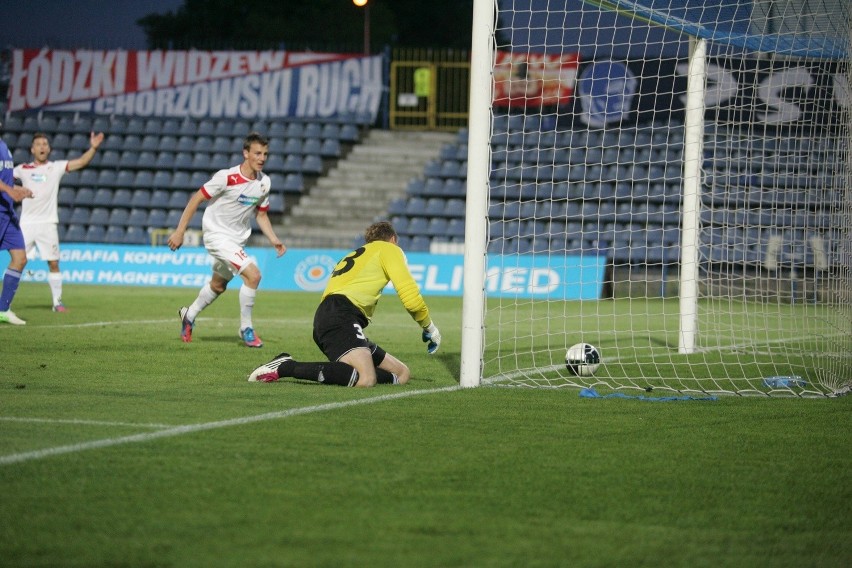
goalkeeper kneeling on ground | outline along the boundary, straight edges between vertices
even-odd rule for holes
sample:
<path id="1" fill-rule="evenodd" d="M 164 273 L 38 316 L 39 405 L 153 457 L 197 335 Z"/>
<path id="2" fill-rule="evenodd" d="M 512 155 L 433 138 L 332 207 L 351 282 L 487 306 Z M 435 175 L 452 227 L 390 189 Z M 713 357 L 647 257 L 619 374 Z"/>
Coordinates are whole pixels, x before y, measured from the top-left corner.
<path id="1" fill-rule="evenodd" d="M 365 232 L 365 244 L 345 256 L 335 267 L 315 314 L 313 328 L 313 339 L 322 352 L 329 358 L 329 362 L 297 362 L 287 353 L 282 353 L 250 374 L 248 380 L 254 382 L 273 382 L 284 376 L 342 386 L 372 387 L 377 384 L 406 384 L 410 378 L 410 370 L 405 364 L 366 337 L 364 330 L 370 322 L 379 299 L 388 282 L 392 283 L 406 310 L 421 327 L 421 338 L 430 354 L 436 353 L 440 345 L 442 335 L 431 319 L 429 310 L 409 269 L 403 252 L 398 245 L 398 237 L 391 223 L 384 221 L 371 225 Z"/>

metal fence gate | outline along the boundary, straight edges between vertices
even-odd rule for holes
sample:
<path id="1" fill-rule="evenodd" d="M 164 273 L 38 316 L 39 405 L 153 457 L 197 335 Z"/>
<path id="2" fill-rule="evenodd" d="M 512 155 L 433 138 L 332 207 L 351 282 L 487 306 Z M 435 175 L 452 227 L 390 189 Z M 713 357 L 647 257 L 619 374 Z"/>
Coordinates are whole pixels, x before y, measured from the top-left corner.
<path id="1" fill-rule="evenodd" d="M 419 49 L 399 49 L 393 51 L 390 66 L 390 85 L 389 118 L 391 129 L 425 130 L 443 130 L 454 131 L 467 126 L 470 64 L 468 51 Z"/>

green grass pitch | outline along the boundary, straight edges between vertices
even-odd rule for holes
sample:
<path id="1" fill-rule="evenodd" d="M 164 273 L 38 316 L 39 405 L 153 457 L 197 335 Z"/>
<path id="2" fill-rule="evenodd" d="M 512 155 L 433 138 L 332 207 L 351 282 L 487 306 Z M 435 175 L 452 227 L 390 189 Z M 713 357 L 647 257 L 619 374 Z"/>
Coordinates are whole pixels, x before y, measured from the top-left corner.
<path id="1" fill-rule="evenodd" d="M 0 566 L 264 567 L 270 566 L 847 566 L 852 558 L 852 454 L 849 437 L 852 397 L 813 400 L 721 397 L 716 401 L 655 404 L 635 400 L 581 399 L 576 389 L 458 388 L 461 299 L 427 298 L 444 338 L 440 354 L 427 357 L 417 328 L 392 295 L 383 298 L 368 335 L 410 365 L 414 376 L 409 386 L 356 390 L 294 382 L 249 385 L 244 378 L 256 365 L 285 350 L 304 360 L 322 359 L 310 338 L 311 318 L 319 295 L 260 291 L 255 309 L 255 327 L 267 345 L 255 351 L 239 344 L 236 291 L 231 290 L 201 315 L 192 344 L 180 342 L 176 310 L 193 299 L 195 290 L 66 285 L 67 314 L 52 314 L 46 284 L 24 283 L 12 307 L 29 325 L 0 328 Z"/>

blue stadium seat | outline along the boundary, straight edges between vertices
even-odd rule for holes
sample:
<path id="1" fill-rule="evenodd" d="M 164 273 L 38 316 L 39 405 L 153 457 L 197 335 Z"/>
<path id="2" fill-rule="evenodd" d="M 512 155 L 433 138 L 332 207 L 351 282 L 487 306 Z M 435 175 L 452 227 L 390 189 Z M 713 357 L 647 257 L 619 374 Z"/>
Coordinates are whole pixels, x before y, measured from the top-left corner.
<path id="1" fill-rule="evenodd" d="M 143 169 L 154 169 L 156 166 L 156 154 L 151 151 L 143 151 L 139 153 L 137 159 L 136 168 Z"/>
<path id="2" fill-rule="evenodd" d="M 446 233 L 449 237 L 464 237 L 465 231 L 465 220 L 460 217 L 454 217 L 450 218 L 447 226 Z"/>
<path id="3" fill-rule="evenodd" d="M 58 194 L 58 204 L 61 206 L 70 206 L 74 203 L 76 191 L 70 187 L 64 186 L 60 188 Z"/>
<path id="4" fill-rule="evenodd" d="M 131 187 L 136 188 L 148 188 L 152 187 L 153 181 L 153 173 L 148 170 L 141 170 L 136 173 Z M 126 184 L 123 183 L 119 185 L 125 186 Z"/>
<path id="5" fill-rule="evenodd" d="M 95 192 L 92 188 L 88 187 L 82 187 L 76 190 L 74 201 L 74 206 L 84 206 L 88 207 L 94 205 L 94 200 Z"/>
<path id="6" fill-rule="evenodd" d="M 71 207 L 65 206 L 60 205 L 57 212 L 60 225 L 61 224 L 66 224 L 69 222 L 71 215 Z"/>
<path id="7" fill-rule="evenodd" d="M 412 236 L 421 235 L 428 235 L 428 230 L 429 220 L 423 217 L 411 217 L 408 224 L 407 233 Z"/>
<path id="8" fill-rule="evenodd" d="M 136 174 L 133 170 L 126 170 L 120 169 L 115 177 L 114 183 L 110 184 L 116 187 L 123 187 L 127 188 L 132 186 L 135 182 Z"/>
<path id="9" fill-rule="evenodd" d="M 321 124 L 317 122 L 307 122 L 304 126 L 302 137 L 306 139 L 318 139 L 322 138 L 322 134 L 323 128 Z"/>
<path id="10" fill-rule="evenodd" d="M 109 225 L 106 230 L 104 241 L 110 243 L 124 243 L 126 231 L 124 227 L 119 225 Z"/>
<path id="11" fill-rule="evenodd" d="M 451 198 L 456 197 L 464 197 L 466 194 L 466 184 L 464 180 L 453 178 L 451 178 L 444 181 L 443 190 L 444 195 Z"/>
<path id="12" fill-rule="evenodd" d="M 139 157 L 139 152 L 135 150 L 128 151 L 121 152 L 117 167 L 120 169 L 135 169 L 137 165 Z"/>
<path id="13" fill-rule="evenodd" d="M 19 147 L 19 148 L 14 149 L 12 153 L 13 157 L 13 163 L 18 164 L 25 163 L 29 163 L 31 160 L 31 156 L 30 152 L 28 148 Z"/>
<path id="14" fill-rule="evenodd" d="M 141 146 L 141 151 L 158 152 L 160 145 L 160 141 L 161 139 L 159 135 L 151 134 L 146 134 L 142 137 Z"/>
<path id="15" fill-rule="evenodd" d="M 177 190 L 171 190 L 169 193 L 169 200 L 160 206 L 165 207 L 168 209 L 177 209 L 181 211 L 184 209 L 189 199 L 190 192 Z"/>
<path id="16" fill-rule="evenodd" d="M 446 200 L 439 197 L 432 197 L 427 200 L 425 209 L 420 214 L 430 217 L 443 217 L 445 212 L 446 204 Z"/>
<path id="17" fill-rule="evenodd" d="M 212 153 L 216 151 L 214 140 L 212 136 L 198 136 L 195 140 L 194 144 L 192 148 L 194 152 L 199 153 Z"/>
<path id="18" fill-rule="evenodd" d="M 164 228 L 168 227 L 166 222 L 167 220 L 167 210 L 159 208 L 155 208 L 150 210 L 147 221 L 147 227 L 152 228 Z"/>
<path id="19" fill-rule="evenodd" d="M 314 155 L 319 156 L 321 155 L 322 143 L 321 139 L 317 138 L 308 138 L 303 141 L 302 148 L 302 153 L 306 155 Z"/>
<path id="20" fill-rule="evenodd" d="M 427 197 L 440 196 L 444 196 L 444 182 L 441 178 L 430 177 L 425 180 L 425 183 L 420 190 L 419 194 Z"/>
<path id="21" fill-rule="evenodd" d="M 388 214 L 391 216 L 402 216 L 406 215 L 407 211 L 407 203 L 408 199 L 404 197 L 392 200 L 388 207 Z M 398 228 L 397 228 L 397 233 L 406 232 Z M 406 224 L 407 227 L 407 221 Z"/>
<path id="22" fill-rule="evenodd" d="M 183 134 L 183 131 L 181 127 L 181 123 L 178 119 L 172 118 L 167 118 L 162 121 L 159 130 L 160 135 L 165 136 L 173 136 L 177 137 Z"/>
<path id="23" fill-rule="evenodd" d="M 212 137 L 215 133 L 216 128 L 216 124 L 213 120 L 209 119 L 201 119 L 197 124 L 196 134 L 200 137 Z"/>
<path id="24" fill-rule="evenodd" d="M 171 209 L 167 211 L 167 216 L 165 222 L 165 226 L 169 228 L 176 228 L 184 210 L 182 209 Z"/>
<path id="25" fill-rule="evenodd" d="M 53 136 L 49 139 L 49 143 L 52 149 L 65 151 L 70 148 L 70 136 L 66 133 L 60 133 Z M 18 145 L 22 147 L 27 143 L 22 139 Z M 10 148 L 16 145 L 7 140 L 7 144 Z"/>
<path id="26" fill-rule="evenodd" d="M 126 225 L 129 215 L 129 210 L 123 207 L 114 207 L 110 212 L 108 223 L 111 226 L 122 226 Z"/>
<path id="27" fill-rule="evenodd" d="M 85 237 L 85 241 L 91 243 L 102 243 L 105 241 L 106 231 L 106 227 L 103 225 L 90 225 L 87 229 Z"/>
<path id="28" fill-rule="evenodd" d="M 302 168 L 303 173 L 318 175 L 322 174 L 323 170 L 323 166 L 322 159 L 317 155 L 307 155 L 303 157 Z"/>
<path id="29" fill-rule="evenodd" d="M 278 154 L 271 154 L 268 158 L 264 165 L 264 171 L 268 173 L 282 173 L 286 171 L 286 163 L 285 159 L 282 155 Z"/>
<path id="30" fill-rule="evenodd" d="M 465 210 L 466 206 L 464 200 L 459 198 L 447 198 L 445 202 L 445 209 L 444 216 L 463 218 L 465 215 Z"/>
<path id="31" fill-rule="evenodd" d="M 6 133 L 19 133 L 24 131 L 24 119 L 19 115 L 9 115 L 4 118 L 4 122 L 3 126 Z"/>
<path id="32" fill-rule="evenodd" d="M 302 172 L 302 160 L 301 156 L 291 154 L 286 156 L 283 168 L 284 172 Z"/>
<path id="33" fill-rule="evenodd" d="M 406 205 L 406 214 L 409 216 L 414 217 L 422 215 L 424 210 L 425 210 L 427 202 L 425 198 L 413 196 L 408 199 Z"/>
<path id="34" fill-rule="evenodd" d="M 270 123 L 266 132 L 266 135 L 271 138 L 282 138 L 287 136 L 287 123 L 280 120 L 275 120 Z M 261 130 L 259 132 L 263 133 L 265 131 Z"/>
<path id="35" fill-rule="evenodd" d="M 86 241 L 86 227 L 81 224 L 69 224 L 63 236 L 62 240 L 68 242 L 79 242 L 81 243 Z"/>
<path id="36" fill-rule="evenodd" d="M 97 179 L 95 183 L 95 187 L 102 188 L 106 187 L 109 188 L 118 186 L 117 177 L 118 172 L 114 170 L 94 170 L 92 171 L 97 171 Z"/>
<path id="37" fill-rule="evenodd" d="M 191 174 L 187 171 L 179 170 L 175 171 L 172 177 L 171 187 L 174 189 L 191 189 Z"/>
<path id="38" fill-rule="evenodd" d="M 154 166 L 154 168 L 160 171 L 169 170 L 174 169 L 175 165 L 175 153 L 171 151 L 161 152 L 157 153 L 156 160 Z"/>
<path id="39" fill-rule="evenodd" d="M 333 123 L 327 123 L 323 125 L 321 133 L 321 137 L 326 140 L 339 140 L 340 134 L 340 125 Z"/>
<path id="40" fill-rule="evenodd" d="M 406 189 L 406 193 L 413 196 L 422 195 L 425 188 L 426 180 L 420 177 L 416 177 L 410 179 L 407 184 Z"/>
<path id="41" fill-rule="evenodd" d="M 223 136 L 230 137 L 234 129 L 235 121 L 228 119 L 220 119 L 216 121 L 213 133 L 215 137 L 216 136 Z"/>
<path id="42" fill-rule="evenodd" d="M 428 226 L 426 230 L 428 236 L 434 237 L 441 236 L 445 236 L 447 232 L 448 224 L 448 220 L 444 217 L 437 217 L 430 220 Z"/>
<path id="43" fill-rule="evenodd" d="M 163 207 L 168 208 L 169 200 L 172 196 L 172 192 L 167 185 L 165 188 L 158 188 L 151 192 L 151 207 Z"/>
<path id="44" fill-rule="evenodd" d="M 299 138 L 286 138 L 283 147 L 278 151 L 273 152 L 272 147 L 270 150 L 271 155 L 288 155 L 292 154 L 299 155 L 303 154 L 303 141 Z"/>
<path id="45" fill-rule="evenodd" d="M 300 193 L 304 191 L 304 179 L 301 173 L 288 173 L 285 177 L 281 188 L 284 192 L 291 193 Z"/>
<path id="46" fill-rule="evenodd" d="M 197 190 L 201 188 L 205 183 L 211 179 L 211 175 L 206 172 L 202 171 L 194 171 L 190 179 L 190 188 L 193 190 Z"/>
<path id="47" fill-rule="evenodd" d="M 118 168 L 121 156 L 120 152 L 116 150 L 107 150 L 96 155 L 98 159 L 92 165 L 100 168 L 109 169 L 113 169 Z"/>
<path id="48" fill-rule="evenodd" d="M 71 209 L 71 215 L 68 219 L 68 224 L 81 225 L 86 225 L 89 221 L 90 209 L 87 207 L 82 207 L 78 206 Z"/>
<path id="49" fill-rule="evenodd" d="M 131 199 L 127 205 L 133 208 L 148 208 L 151 204 L 151 193 L 149 189 L 141 187 L 134 190 Z"/>
<path id="50" fill-rule="evenodd" d="M 147 227 L 148 210 L 144 208 L 134 208 L 130 210 L 126 223 L 129 226 Z"/>
<path id="51" fill-rule="evenodd" d="M 203 211 L 199 209 L 193 216 L 189 224 L 189 228 L 194 229 L 200 230 L 202 227 L 202 223 Z"/>
<path id="52" fill-rule="evenodd" d="M 230 136 L 215 136 L 213 139 L 213 148 L 215 152 L 229 153 L 233 151 L 233 144 L 234 138 Z"/>
<path id="53" fill-rule="evenodd" d="M 58 122 L 58 118 L 52 115 L 48 114 L 44 114 L 39 116 L 38 124 L 39 126 L 37 130 L 50 134 L 56 131 Z"/>
<path id="54" fill-rule="evenodd" d="M 114 207 L 129 207 L 131 197 L 133 197 L 133 192 L 129 189 L 125 187 L 120 187 L 114 191 L 112 195 L 112 203 Z"/>
<path id="55" fill-rule="evenodd" d="M 209 153 L 205 152 L 197 152 L 193 154 L 192 161 L 189 169 L 197 171 L 206 171 L 211 168 L 211 157 Z"/>
<path id="56" fill-rule="evenodd" d="M 124 240 L 124 244 L 130 244 L 147 245 L 151 244 L 151 239 L 147 230 L 143 227 L 134 226 L 130 226 L 126 228 Z"/>
<path id="57" fill-rule="evenodd" d="M 339 139 L 344 142 L 357 143 L 360 139 L 360 133 L 357 126 L 353 124 L 342 124 L 340 130 Z"/>
<path id="58" fill-rule="evenodd" d="M 413 252 L 429 252 L 431 243 L 431 239 L 427 236 L 423 235 L 413 235 L 407 249 Z"/>
<path id="59" fill-rule="evenodd" d="M 166 188 L 171 187 L 172 181 L 172 173 L 168 170 L 158 169 L 154 174 L 151 188 Z"/>
<path id="60" fill-rule="evenodd" d="M 289 137 L 302 138 L 304 137 L 304 125 L 299 122 L 289 122 L 286 127 L 285 136 Z"/>
<path id="61" fill-rule="evenodd" d="M 111 206 L 113 202 L 113 190 L 108 188 L 99 188 L 95 193 L 93 200 L 93 205 L 98 206 L 104 207 Z"/>
<path id="62" fill-rule="evenodd" d="M 132 117 L 127 120 L 126 125 L 121 132 L 126 135 L 137 135 L 142 136 L 146 134 L 146 120 L 139 118 Z"/>
<path id="63" fill-rule="evenodd" d="M 175 154 L 173 168 L 180 170 L 188 170 L 193 168 L 193 153 L 188 151 L 180 151 Z"/>

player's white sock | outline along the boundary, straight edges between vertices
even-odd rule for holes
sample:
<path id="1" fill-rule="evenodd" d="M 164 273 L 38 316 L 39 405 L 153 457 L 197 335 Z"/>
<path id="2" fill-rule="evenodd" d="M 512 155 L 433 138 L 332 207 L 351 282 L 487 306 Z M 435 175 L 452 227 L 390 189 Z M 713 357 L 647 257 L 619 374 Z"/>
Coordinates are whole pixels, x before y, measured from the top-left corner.
<path id="1" fill-rule="evenodd" d="M 249 327 L 253 328 L 252 317 L 253 308 L 257 291 L 256 289 L 252 289 L 245 285 L 240 287 L 239 297 L 240 313 L 241 321 L 240 328 L 241 330 Z"/>
<path id="2" fill-rule="evenodd" d="M 49 272 L 47 280 L 51 291 L 53 304 L 54 306 L 61 303 L 63 278 L 61 272 Z"/>
<path id="3" fill-rule="evenodd" d="M 201 288 L 195 301 L 189 306 L 186 317 L 189 321 L 193 322 L 200 312 L 216 300 L 219 295 L 214 292 L 208 284 Z"/>

